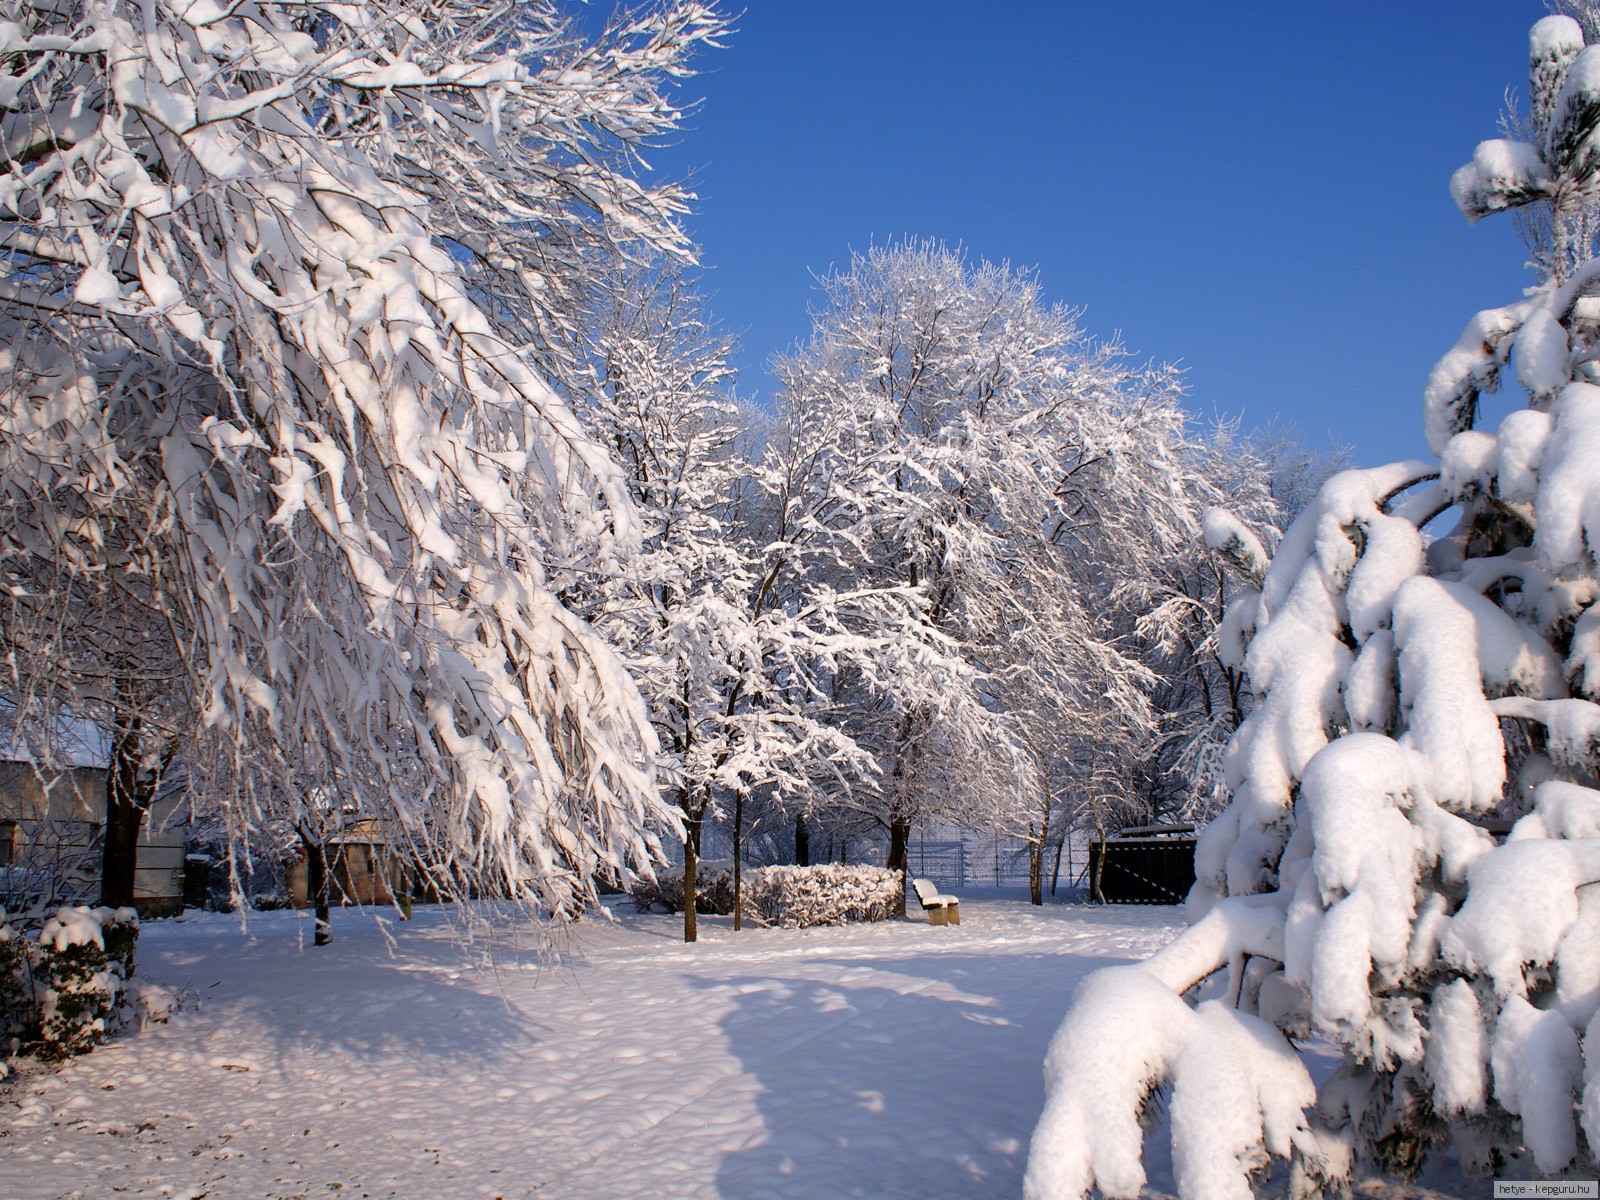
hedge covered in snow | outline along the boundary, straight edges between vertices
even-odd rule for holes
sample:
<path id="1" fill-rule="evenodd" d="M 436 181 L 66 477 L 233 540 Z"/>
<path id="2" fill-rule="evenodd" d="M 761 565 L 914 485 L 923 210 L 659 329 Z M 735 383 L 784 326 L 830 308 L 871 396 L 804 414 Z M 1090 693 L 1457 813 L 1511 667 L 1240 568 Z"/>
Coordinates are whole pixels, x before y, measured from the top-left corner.
<path id="1" fill-rule="evenodd" d="M 138 933 L 137 914 L 131 909 L 64 907 L 43 925 L 36 938 L 29 937 L 0 910 L 0 1031 L 11 1054 L 33 1053 L 44 1059 L 59 1059 L 86 1052 L 103 1039 L 107 1032 L 125 1022 L 135 997 L 129 985 L 134 972 L 134 951 Z M 157 1004 L 156 1017 L 164 1016 L 165 1004 Z"/>
<path id="2" fill-rule="evenodd" d="M 904 886 L 900 872 L 874 866 L 829 864 L 805 867 L 775 866 L 757 869 L 746 886 L 745 917 L 764 924 L 801 927 L 884 920 L 895 911 Z"/>
<path id="3" fill-rule="evenodd" d="M 798 927 L 884 920 L 894 912 L 903 886 L 900 873 L 876 866 L 828 864 L 812 866 L 775 866 L 744 869 L 742 882 L 744 919 L 760 924 Z M 731 862 L 707 861 L 698 864 L 696 912 L 727 915 L 734 909 L 733 871 Z M 640 911 L 657 905 L 675 913 L 683 910 L 683 874 L 681 868 L 659 871 L 654 881 L 641 881 L 631 893 Z"/>
<path id="4" fill-rule="evenodd" d="M 700 860 L 697 866 L 696 911 L 702 914 L 728 915 L 733 912 L 734 896 L 732 862 L 727 860 L 708 860 Z M 659 906 L 671 913 L 683 912 L 684 881 L 682 867 L 657 870 L 654 880 L 641 879 L 636 882 L 631 893 L 635 905 L 640 911 Z M 751 871 L 745 871 L 746 887 Z"/>

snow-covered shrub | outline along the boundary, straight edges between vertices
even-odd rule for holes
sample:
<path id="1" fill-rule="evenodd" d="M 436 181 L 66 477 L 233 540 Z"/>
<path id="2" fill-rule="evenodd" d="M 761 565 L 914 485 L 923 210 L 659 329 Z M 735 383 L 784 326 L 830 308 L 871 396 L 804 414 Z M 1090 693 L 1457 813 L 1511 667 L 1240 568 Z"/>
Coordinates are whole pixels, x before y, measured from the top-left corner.
<path id="1" fill-rule="evenodd" d="M 39 930 L 37 976 L 44 986 L 39 994 L 42 1055 L 48 1058 L 61 1058 L 86 1052 L 102 1040 L 126 1002 L 125 989 L 133 970 L 133 953 L 138 931 L 137 915 L 130 909 L 74 907 L 62 909 Z"/>
<path id="2" fill-rule="evenodd" d="M 900 873 L 882 867 L 828 864 L 806 867 L 787 866 L 745 867 L 742 879 L 744 917 L 759 924 L 798 927 L 882 920 L 892 914 L 902 887 Z M 731 861 L 707 861 L 699 864 L 697 875 L 697 913 L 729 915 L 734 911 L 734 881 Z M 658 871 L 655 880 L 635 883 L 631 895 L 640 911 L 657 905 L 672 913 L 683 911 L 683 872 L 680 867 Z"/>
<path id="3" fill-rule="evenodd" d="M 4 911 L 0 908 L 0 1051 L 11 1055 L 37 1028 L 38 1023 L 34 984 L 33 961 L 29 941 Z M 4 1077 L 5 1071 L 0 1067 L 0 1077 Z"/>
<path id="4" fill-rule="evenodd" d="M 745 879 L 745 917 L 763 924 L 802 927 L 884 920 L 894 913 L 903 888 L 901 872 L 868 865 L 825 864 L 812 866 L 769 866 L 752 871 Z"/>
<path id="5" fill-rule="evenodd" d="M 697 864 L 696 883 L 696 913 L 726 915 L 733 913 L 734 903 L 733 870 L 731 860 L 704 860 Z M 637 908 L 642 911 L 654 906 L 662 907 L 671 913 L 683 912 L 684 903 L 684 870 L 678 867 L 658 870 L 654 880 L 637 880 L 633 886 L 631 894 Z M 748 887 L 749 873 L 747 869 L 745 879 Z"/>
<path id="6" fill-rule="evenodd" d="M 1467 1172 L 1509 1164 L 1518 1176 L 1593 1170 L 1600 1134 L 1600 751 L 1600 262 L 1574 262 L 1516 304 L 1479 314 L 1432 372 L 1423 402 L 1426 434 L 1439 459 L 1336 474 L 1285 534 L 1264 577 L 1233 598 L 1226 626 L 1257 703 L 1228 748 L 1229 806 L 1199 840 L 1192 929 L 1145 964 L 1102 970 L 1083 983 L 1046 1059 L 1048 1101 L 1034 1137 L 1026 1182 L 1029 1197 L 1135 1196 L 1144 1184 L 1141 1114 L 1153 1089 L 1169 1087 L 1174 1170 L 1183 1197 L 1251 1197 L 1251 1177 L 1274 1158 L 1291 1159 L 1289 1191 L 1301 1198 L 1340 1190 L 1356 1167 L 1410 1175 L 1434 1148 L 1451 1143 Z M 1533 27 L 1531 141 L 1484 143 L 1451 188 L 1469 218 L 1542 200 L 1593 205 L 1600 160 L 1600 46 L 1585 47 L 1578 24 L 1558 15 Z M 1513 358 L 1529 404 L 1480 431 L 1481 401 Z M 1315 1088 L 1291 1041 L 1314 1038 L 1339 1047 L 1344 1063 Z M 1422 528 L 1454 510 L 1456 527 L 1429 540 Z M 1218 1000 L 1192 1006 L 1191 997 L 1211 977 Z"/>
<path id="7" fill-rule="evenodd" d="M 36 1052 L 45 1059 L 59 1059 L 88 1051 L 108 1033 L 135 1016 L 140 1025 L 165 1019 L 177 1002 L 165 989 L 132 985 L 138 918 L 132 909 L 63 907 L 31 938 L 0 909 L 0 1050 L 7 1056 Z M 0 1062 L 0 1079 L 8 1072 Z"/>
<path id="8" fill-rule="evenodd" d="M 198 1006 L 198 998 L 193 988 L 173 989 L 146 981 L 133 981 L 128 984 L 124 993 L 127 998 L 123 1020 L 140 1029 L 150 1024 L 166 1024 L 171 1018 L 172 1014 L 185 1008 Z"/>

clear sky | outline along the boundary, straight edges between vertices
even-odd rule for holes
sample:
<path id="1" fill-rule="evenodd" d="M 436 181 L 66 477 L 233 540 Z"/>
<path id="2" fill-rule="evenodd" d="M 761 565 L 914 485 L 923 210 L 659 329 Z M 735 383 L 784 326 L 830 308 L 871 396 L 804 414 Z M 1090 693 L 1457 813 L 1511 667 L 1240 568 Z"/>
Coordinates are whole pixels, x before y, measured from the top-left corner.
<path id="1" fill-rule="evenodd" d="M 1526 95 L 1527 28 L 1545 12 L 1538 0 L 1351 0 L 1345 3 L 1144 2 L 877 0 L 750 0 L 725 50 L 706 55 L 684 92 L 705 98 L 680 140 L 651 159 L 676 176 L 692 168 L 700 199 L 689 229 L 701 248 L 714 315 L 742 335 L 740 391 L 768 395 L 767 359 L 806 336 L 816 273 L 847 262 L 851 249 L 906 236 L 960 243 L 970 255 L 1035 268 L 1049 298 L 1084 308 L 1083 326 L 1098 338 L 1118 336 L 1139 356 L 1183 363 L 1194 412 L 1242 414 L 1250 425 L 1290 421 L 1310 445 L 1348 444 L 1362 465 L 1423 453 L 1418 399 L 1428 370 L 1476 310 L 1513 301 L 1529 282 L 1524 251 L 1504 217 L 1469 227 L 1448 197 L 1448 177 L 1496 127 L 1508 86 Z"/>

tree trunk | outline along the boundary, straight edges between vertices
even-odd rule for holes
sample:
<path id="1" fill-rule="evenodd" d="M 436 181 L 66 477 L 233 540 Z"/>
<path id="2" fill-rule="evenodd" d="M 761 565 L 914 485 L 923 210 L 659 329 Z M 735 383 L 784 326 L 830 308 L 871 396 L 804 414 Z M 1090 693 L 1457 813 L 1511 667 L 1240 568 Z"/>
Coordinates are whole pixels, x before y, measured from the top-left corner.
<path id="1" fill-rule="evenodd" d="M 1053 898 L 1057 893 L 1057 888 L 1061 866 L 1063 851 L 1068 835 L 1064 834 L 1058 842 L 1056 847 L 1050 892 Z M 1070 878 L 1071 863 L 1069 859 L 1068 865 Z"/>
<path id="2" fill-rule="evenodd" d="M 301 825 L 300 834 L 306 856 L 307 870 L 307 887 L 314 906 L 315 918 L 314 945 L 321 946 L 331 943 L 330 880 L 324 843 L 307 826 Z"/>
<path id="3" fill-rule="evenodd" d="M 734 894 L 733 928 L 736 932 L 742 929 L 742 833 L 745 795 L 740 789 L 735 796 L 733 832 L 733 872 Z"/>
<path id="4" fill-rule="evenodd" d="M 896 816 L 890 819 L 890 842 L 886 866 L 891 870 L 898 871 L 901 877 L 901 885 L 893 915 L 901 917 L 906 916 L 905 899 L 907 880 L 910 823 L 908 818 Z"/>
<path id="5" fill-rule="evenodd" d="M 140 769 L 140 721 L 136 715 L 125 728 L 119 728 L 113 737 L 106 789 L 106 815 L 103 844 L 101 905 L 113 908 L 130 907 L 134 901 L 138 838 L 149 798 L 141 793 L 154 791 L 148 787 L 141 788 Z"/>
<path id="6" fill-rule="evenodd" d="M 697 871 L 702 821 L 702 812 L 687 816 L 684 850 L 683 904 L 684 908 L 684 942 L 689 943 L 697 942 Z"/>
<path id="7" fill-rule="evenodd" d="M 810 834 L 803 814 L 796 817 L 794 834 L 795 840 L 795 860 L 797 866 L 810 866 Z"/>
<path id="8" fill-rule="evenodd" d="M 1098 831 L 1100 843 L 1100 851 L 1095 863 L 1094 879 L 1091 881 L 1090 898 L 1093 903 L 1104 903 L 1101 887 L 1107 843 L 1107 838 L 1103 828 Z"/>
<path id="9" fill-rule="evenodd" d="M 1050 825 L 1048 806 L 1046 808 L 1037 837 L 1029 839 L 1028 848 L 1028 860 L 1030 903 L 1036 906 L 1043 906 L 1043 884 L 1044 862 Z"/>

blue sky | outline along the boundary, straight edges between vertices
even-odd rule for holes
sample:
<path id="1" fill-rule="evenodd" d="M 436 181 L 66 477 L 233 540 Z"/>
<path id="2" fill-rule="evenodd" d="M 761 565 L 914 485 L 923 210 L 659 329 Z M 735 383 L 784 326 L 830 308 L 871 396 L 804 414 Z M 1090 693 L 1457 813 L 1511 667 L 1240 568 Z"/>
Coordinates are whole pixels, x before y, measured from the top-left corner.
<path id="1" fill-rule="evenodd" d="M 1290 421 L 1310 445 L 1348 444 L 1361 464 L 1421 454 L 1419 395 L 1428 370 L 1476 310 L 1514 300 L 1529 282 L 1524 251 L 1504 217 L 1469 227 L 1448 198 L 1448 177 L 1495 128 L 1507 86 L 1526 92 L 1526 31 L 1544 8 L 1517 0 L 1401 0 L 1323 4 L 1002 2 L 750 0 L 725 50 L 706 56 L 684 93 L 705 98 L 679 142 L 652 155 L 655 167 L 678 176 L 691 169 L 700 199 L 689 229 L 701 248 L 714 315 L 741 336 L 741 392 L 768 395 L 767 359 L 806 336 L 817 273 L 848 261 L 850 249 L 908 236 L 961 244 L 971 256 L 1035 268 L 1049 298 L 1084 308 L 1083 327 L 1101 339 L 1118 335 L 1139 356 L 1183 363 L 1194 412 L 1242 414 L 1249 425 Z"/>

